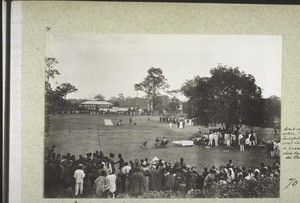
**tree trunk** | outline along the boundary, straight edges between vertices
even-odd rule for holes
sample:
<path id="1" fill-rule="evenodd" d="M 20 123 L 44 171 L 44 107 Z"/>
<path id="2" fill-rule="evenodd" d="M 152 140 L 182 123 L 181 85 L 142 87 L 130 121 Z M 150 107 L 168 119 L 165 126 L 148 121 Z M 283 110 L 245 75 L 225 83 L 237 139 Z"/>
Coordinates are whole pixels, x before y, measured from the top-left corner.
<path id="1" fill-rule="evenodd" d="M 154 93 L 152 91 L 151 100 L 151 112 L 153 112 L 154 108 L 153 110 L 154 104 Z"/>
<path id="2" fill-rule="evenodd" d="M 150 110 L 150 94 L 148 94 L 147 105 L 147 109 L 149 113 Z"/>
<path id="3" fill-rule="evenodd" d="M 236 126 L 236 130 L 239 131 L 242 126 L 242 124 L 237 124 Z"/>

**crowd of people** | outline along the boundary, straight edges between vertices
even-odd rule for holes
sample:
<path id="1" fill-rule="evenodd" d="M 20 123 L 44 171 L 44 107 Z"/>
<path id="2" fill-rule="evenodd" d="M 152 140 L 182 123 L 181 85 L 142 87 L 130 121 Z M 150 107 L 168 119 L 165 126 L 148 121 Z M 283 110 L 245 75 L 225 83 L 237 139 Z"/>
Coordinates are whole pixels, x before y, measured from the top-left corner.
<path id="1" fill-rule="evenodd" d="M 184 117 L 172 115 L 168 116 L 163 116 L 159 118 L 160 123 L 161 122 L 165 122 L 169 124 L 170 129 L 172 129 L 174 125 L 178 127 L 176 128 L 185 128 L 187 126 L 192 126 L 194 125 L 193 120 L 194 119 L 191 119 Z"/>
<path id="2" fill-rule="evenodd" d="M 69 153 L 62 155 L 55 153 L 55 146 L 52 147 L 46 151 L 45 166 L 45 191 L 54 186 L 62 185 L 68 190 L 73 192 L 69 195 L 79 197 L 85 192 L 85 187 L 93 188 L 93 193 L 101 198 L 113 198 L 118 196 L 118 194 L 126 193 L 134 197 L 141 195 L 150 191 L 156 191 L 187 192 L 193 190 L 206 190 L 213 182 L 220 182 L 226 184 L 232 184 L 243 181 L 253 181 L 267 179 L 279 179 L 280 169 L 278 161 L 272 165 L 266 165 L 262 163 L 258 166 L 254 168 L 249 168 L 237 166 L 230 160 L 227 164 L 218 167 L 214 166 L 209 167 L 205 167 L 201 173 L 193 166 L 186 164 L 183 158 L 174 163 L 160 159 L 155 157 L 151 160 L 147 158 L 130 161 L 125 161 L 122 154 L 118 154 L 118 161 L 115 160 L 115 154 L 111 153 L 106 157 L 102 152 L 88 153 L 84 156 L 80 155 L 78 159 Z"/>
<path id="3" fill-rule="evenodd" d="M 239 147 L 240 151 L 245 151 L 245 149 L 256 146 L 265 146 L 266 144 L 267 150 L 267 157 L 279 157 L 280 151 L 280 144 L 279 140 L 269 140 L 265 143 L 262 142 L 259 138 L 258 134 L 254 131 L 251 130 L 250 132 L 247 131 L 243 133 L 238 131 L 230 131 L 223 129 L 220 128 L 216 129 L 209 129 L 209 132 L 206 134 L 202 134 L 200 128 L 197 134 L 196 138 L 194 138 L 194 146 L 197 147 L 203 145 L 211 147 L 213 146 L 217 147 L 220 145 L 224 145 L 229 148 Z"/>

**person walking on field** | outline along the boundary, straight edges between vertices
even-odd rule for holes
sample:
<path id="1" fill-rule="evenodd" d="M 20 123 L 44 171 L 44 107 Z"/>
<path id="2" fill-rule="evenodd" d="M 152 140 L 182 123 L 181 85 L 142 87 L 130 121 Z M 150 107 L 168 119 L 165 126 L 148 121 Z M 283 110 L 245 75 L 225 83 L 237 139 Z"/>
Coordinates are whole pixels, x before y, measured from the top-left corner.
<path id="1" fill-rule="evenodd" d="M 83 170 L 83 165 L 81 164 L 79 164 L 77 169 L 74 174 L 75 182 L 75 196 L 82 195 L 83 189 L 83 180 L 85 176 L 85 174 Z"/>

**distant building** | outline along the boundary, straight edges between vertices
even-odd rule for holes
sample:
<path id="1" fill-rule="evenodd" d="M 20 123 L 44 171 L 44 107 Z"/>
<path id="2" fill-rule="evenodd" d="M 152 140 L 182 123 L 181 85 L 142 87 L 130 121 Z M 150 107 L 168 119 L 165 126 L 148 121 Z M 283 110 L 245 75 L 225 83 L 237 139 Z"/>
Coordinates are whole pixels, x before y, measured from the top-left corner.
<path id="1" fill-rule="evenodd" d="M 86 101 L 84 102 L 79 105 L 79 107 L 87 110 L 96 111 L 106 111 L 110 110 L 113 106 L 113 104 L 105 101 Z"/>

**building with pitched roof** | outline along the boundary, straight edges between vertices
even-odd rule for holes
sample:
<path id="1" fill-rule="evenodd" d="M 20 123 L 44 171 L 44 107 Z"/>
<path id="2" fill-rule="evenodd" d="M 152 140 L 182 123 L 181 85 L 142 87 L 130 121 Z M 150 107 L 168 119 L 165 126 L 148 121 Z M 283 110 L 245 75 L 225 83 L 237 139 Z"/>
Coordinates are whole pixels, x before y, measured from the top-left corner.
<path id="1" fill-rule="evenodd" d="M 87 110 L 94 111 L 106 111 L 110 110 L 113 106 L 113 104 L 105 101 L 97 101 L 89 100 L 91 101 L 86 101 L 80 104 L 79 107 Z"/>

